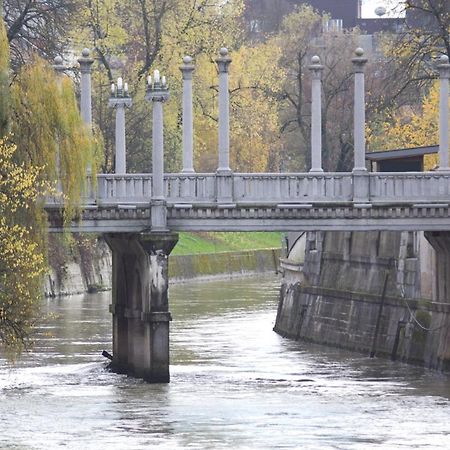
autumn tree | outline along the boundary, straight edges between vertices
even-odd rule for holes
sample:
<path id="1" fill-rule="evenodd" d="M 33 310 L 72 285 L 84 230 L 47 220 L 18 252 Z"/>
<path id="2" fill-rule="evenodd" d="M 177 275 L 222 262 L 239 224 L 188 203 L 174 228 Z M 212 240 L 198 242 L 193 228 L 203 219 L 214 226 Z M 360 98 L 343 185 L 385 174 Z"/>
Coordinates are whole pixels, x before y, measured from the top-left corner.
<path id="1" fill-rule="evenodd" d="M 0 346 L 9 357 L 14 357 L 29 345 L 32 328 L 35 322 L 39 317 L 39 308 L 42 296 L 42 289 L 43 275 L 46 269 L 45 259 L 42 244 L 42 236 L 33 226 L 36 222 L 37 204 L 46 187 L 40 180 L 40 170 L 34 166 L 15 163 L 14 158 L 17 148 L 3 139 L 0 139 L 0 322 Z"/>
<path id="2" fill-rule="evenodd" d="M 327 16 L 323 16 L 309 6 L 302 5 L 284 19 L 279 33 L 271 39 L 281 50 L 280 64 L 287 75 L 281 83 L 282 89 L 281 94 L 277 96 L 280 106 L 280 117 L 285 151 L 284 158 L 290 161 L 289 170 L 308 170 L 310 166 L 311 83 L 311 76 L 308 69 L 313 55 L 319 55 L 324 69 L 323 75 L 322 112 L 322 130 L 323 164 L 325 170 L 347 170 L 351 169 L 352 135 L 352 108 L 353 94 L 352 87 L 353 77 L 351 59 L 357 44 L 358 32 L 323 33 L 322 28 L 323 22 L 327 20 Z"/>
<path id="3" fill-rule="evenodd" d="M 78 0 L 3 0 L 3 15 L 7 32 L 7 38 L 10 45 L 12 67 L 16 69 L 29 60 L 30 56 L 36 54 L 51 59 L 68 48 L 68 31 L 72 25 L 74 16 L 82 2 Z"/>
<path id="4" fill-rule="evenodd" d="M 0 81 L 1 85 L 0 120 L 1 133 L 0 146 L 0 346 L 12 357 L 28 346 L 32 326 L 37 318 L 42 292 L 42 276 L 46 268 L 46 217 L 43 207 L 43 200 L 54 188 L 59 174 L 64 197 L 68 206 L 66 220 L 71 218 L 70 213 L 78 202 L 84 185 L 87 164 L 91 164 L 94 169 L 96 144 L 89 129 L 82 123 L 73 89 L 73 82 L 69 79 L 58 80 L 53 70 L 38 57 L 31 58 L 15 75 L 11 84 L 8 78 L 9 68 L 9 47 L 3 20 L 0 24 Z"/>
<path id="5" fill-rule="evenodd" d="M 240 49 L 243 45 L 242 24 L 243 2 L 239 0 L 224 2 L 220 0 L 163 0 L 157 1 L 141 0 L 137 1 L 91 0 L 80 16 L 80 27 L 84 32 L 77 32 L 76 40 L 82 45 L 89 41 L 99 60 L 94 73 L 94 115 L 105 136 L 105 171 L 113 170 L 114 114 L 107 106 L 110 84 L 118 75 L 126 77 L 133 95 L 133 106 L 127 115 L 127 149 L 129 170 L 135 172 L 149 172 L 151 167 L 151 106 L 145 100 L 145 76 L 156 67 L 167 76 L 170 85 L 171 99 L 165 106 L 165 162 L 167 171 L 181 170 L 181 75 L 179 68 L 183 56 L 187 54 L 193 57 L 196 65 L 194 76 L 194 105 L 195 111 L 197 170 L 215 170 L 217 163 L 217 112 L 215 104 L 217 100 L 217 70 L 214 62 L 219 48 L 227 45 L 234 60 L 230 71 L 233 83 L 234 73 L 241 78 L 231 88 L 233 134 L 238 133 L 231 152 L 233 165 L 242 170 L 251 170 L 251 161 L 256 162 L 253 169 L 267 167 L 268 159 L 273 160 L 279 146 L 268 135 L 276 118 L 276 106 L 267 97 L 262 86 L 272 79 L 268 70 L 264 69 L 265 61 L 276 75 L 277 50 L 268 58 L 268 47 L 260 46 L 261 54 L 244 46 L 242 51 L 253 58 L 254 66 L 264 70 L 249 76 L 244 76 L 244 70 L 252 70 L 252 64 L 239 57 Z M 265 133 L 264 144 L 256 159 L 242 156 L 247 151 L 242 148 L 247 140 L 240 137 L 245 133 L 256 137 Z M 264 116 L 271 119 L 266 128 L 261 120 Z M 253 115 L 255 127 L 251 132 L 250 111 Z M 253 109 L 249 106 L 250 98 L 257 106 Z M 261 116 L 255 117 L 259 107 Z M 271 113 L 265 114 L 271 108 Z"/>
<path id="6" fill-rule="evenodd" d="M 416 106 L 412 105 L 399 109 L 391 116 L 387 117 L 385 121 L 381 124 L 381 128 L 375 129 L 368 128 L 368 143 L 371 150 L 376 151 L 387 149 L 415 147 L 437 145 L 439 141 L 439 82 L 435 80 L 428 94 L 423 99 L 421 104 Z M 438 155 L 425 155 L 425 169 L 429 170 L 438 165 Z"/>

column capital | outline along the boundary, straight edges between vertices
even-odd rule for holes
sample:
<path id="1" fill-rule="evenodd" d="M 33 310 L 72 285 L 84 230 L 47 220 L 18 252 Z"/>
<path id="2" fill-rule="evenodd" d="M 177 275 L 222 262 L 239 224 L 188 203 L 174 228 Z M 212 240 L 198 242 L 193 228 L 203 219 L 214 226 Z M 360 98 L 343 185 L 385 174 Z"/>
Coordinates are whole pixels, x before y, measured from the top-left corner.
<path id="1" fill-rule="evenodd" d="M 232 60 L 228 55 L 228 49 L 226 48 L 221 48 L 219 52 L 220 57 L 216 59 L 217 66 L 218 64 L 219 73 L 227 73 L 228 71 L 229 66 Z"/>
<path id="2" fill-rule="evenodd" d="M 311 61 L 311 65 L 308 66 L 308 68 L 311 72 L 313 80 L 314 79 L 321 79 L 321 76 L 324 69 L 324 66 L 320 64 L 320 60 L 319 56 L 316 55 L 312 57 Z"/>
<path id="3" fill-rule="evenodd" d="M 439 73 L 440 78 L 443 79 L 449 79 L 450 77 L 450 70 L 449 57 L 446 55 L 442 55 L 439 59 L 439 61 L 436 67 Z"/>
<path id="4" fill-rule="evenodd" d="M 130 97 L 110 97 L 108 104 L 109 107 L 122 107 L 120 106 L 127 107 L 131 107 L 132 103 L 132 98 Z"/>
<path id="5" fill-rule="evenodd" d="M 189 56 L 184 56 L 183 60 L 183 64 L 179 68 L 182 73 L 182 76 L 183 80 L 191 80 L 193 77 L 193 71 L 195 70 L 195 66 L 192 63 L 192 58 Z"/>
<path id="6" fill-rule="evenodd" d="M 156 88 L 148 89 L 146 94 L 145 97 L 148 101 L 165 103 L 164 102 L 168 101 L 170 96 L 168 88 L 164 88 L 154 87 Z"/>
<path id="7" fill-rule="evenodd" d="M 80 69 L 81 73 L 91 73 L 92 67 L 91 67 L 94 62 L 94 59 L 90 57 L 90 51 L 87 47 L 82 50 L 82 55 L 78 60 L 79 65 L 80 63 Z"/>
<path id="8" fill-rule="evenodd" d="M 357 48 L 355 51 L 355 57 L 351 59 L 354 67 L 354 72 L 357 73 L 364 73 L 364 67 L 368 60 L 368 59 L 364 57 L 364 50 L 361 48 Z"/>

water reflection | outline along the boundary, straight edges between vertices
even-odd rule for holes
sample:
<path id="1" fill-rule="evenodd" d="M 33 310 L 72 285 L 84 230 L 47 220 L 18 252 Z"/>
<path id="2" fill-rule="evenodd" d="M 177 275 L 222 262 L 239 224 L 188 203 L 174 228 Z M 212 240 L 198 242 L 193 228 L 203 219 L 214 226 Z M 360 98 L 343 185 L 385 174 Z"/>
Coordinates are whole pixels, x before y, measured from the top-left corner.
<path id="1" fill-rule="evenodd" d="M 250 448 L 362 449 L 373 448 L 448 448 L 448 422 L 450 418 L 450 380 L 448 376 L 405 365 L 312 345 L 284 340 L 271 331 L 275 319 L 279 280 L 267 278 L 230 280 L 175 285 L 171 287 L 171 308 L 174 319 L 171 340 L 171 385 L 151 385 L 105 371 L 101 350 L 111 348 L 109 304 L 109 293 L 45 301 L 46 310 L 53 315 L 39 331 L 34 352 L 28 355 L 13 368 L 0 365 L 0 448 L 48 449 L 61 447 L 79 449 L 113 448 L 118 449 L 165 448 L 169 449 Z"/>

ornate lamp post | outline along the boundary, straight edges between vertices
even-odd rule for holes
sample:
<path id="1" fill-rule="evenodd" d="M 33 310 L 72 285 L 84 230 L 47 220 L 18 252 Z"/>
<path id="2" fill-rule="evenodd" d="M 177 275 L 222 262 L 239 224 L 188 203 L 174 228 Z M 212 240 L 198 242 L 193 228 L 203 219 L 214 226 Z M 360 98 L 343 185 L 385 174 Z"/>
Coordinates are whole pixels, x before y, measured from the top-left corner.
<path id="1" fill-rule="evenodd" d="M 132 106 L 132 101 L 128 91 L 128 84 L 123 82 L 122 78 L 120 76 L 117 80 L 117 86 L 113 83 L 111 86 L 111 95 L 109 101 L 109 106 L 116 109 L 115 132 L 115 173 L 120 174 L 126 174 L 126 151 L 125 128 L 125 108 Z"/>
<path id="2" fill-rule="evenodd" d="M 153 76 L 147 76 L 147 84 L 146 99 L 152 102 L 153 106 L 152 155 L 152 200 L 151 219 L 152 231 L 167 231 L 166 203 L 164 193 L 164 150 L 163 127 L 163 103 L 169 99 L 169 92 L 165 76 L 161 77 L 159 71 L 155 70 Z"/>

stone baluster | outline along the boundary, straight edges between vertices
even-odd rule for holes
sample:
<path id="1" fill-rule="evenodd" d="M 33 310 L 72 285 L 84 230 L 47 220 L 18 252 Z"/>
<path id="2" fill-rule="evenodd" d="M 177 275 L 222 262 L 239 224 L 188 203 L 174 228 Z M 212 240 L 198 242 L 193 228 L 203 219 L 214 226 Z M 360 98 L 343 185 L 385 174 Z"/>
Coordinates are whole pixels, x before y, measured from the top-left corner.
<path id="1" fill-rule="evenodd" d="M 439 147 L 439 166 L 438 170 L 443 171 L 450 171 L 448 154 L 449 150 L 449 129 L 448 125 L 449 121 L 449 110 L 448 106 L 449 96 L 449 86 L 450 70 L 449 57 L 446 55 L 442 55 L 437 66 L 440 77 L 440 111 L 439 128 L 440 132 Z"/>
<path id="2" fill-rule="evenodd" d="M 365 97 L 364 74 L 364 67 L 367 62 L 367 58 L 365 58 L 363 49 L 357 48 L 355 52 L 356 57 L 352 58 L 352 62 L 354 67 L 355 78 L 354 99 L 354 172 L 366 172 L 365 161 Z"/>
<path id="3" fill-rule="evenodd" d="M 225 48 L 221 48 L 219 54 L 221 55 L 215 60 L 218 66 L 219 76 L 219 96 L 218 100 L 219 106 L 219 117 L 218 121 L 219 125 L 218 141 L 219 153 L 219 166 L 217 170 L 218 173 L 230 173 L 231 171 L 229 164 L 229 101 L 228 74 L 229 66 L 232 60 L 228 55 L 228 50 Z"/>
<path id="4" fill-rule="evenodd" d="M 319 56 L 313 56 L 309 68 L 312 74 L 312 95 L 311 118 L 311 166 L 310 173 L 319 173 L 323 172 L 322 165 L 322 135 L 321 90 L 321 81 L 323 66 L 321 65 Z"/>
<path id="5" fill-rule="evenodd" d="M 56 192 L 60 195 L 63 191 L 62 183 L 60 173 L 61 175 L 61 164 L 60 151 L 59 146 L 56 153 L 56 158 L 55 165 L 57 180 L 56 188 Z M 63 63 L 63 58 L 60 56 L 56 56 L 54 59 L 54 63 L 52 66 L 56 73 L 58 78 L 58 83 L 61 84 L 61 79 L 66 69 Z"/>
<path id="6" fill-rule="evenodd" d="M 128 85 L 119 77 L 117 81 L 117 86 L 113 83 L 111 86 L 111 96 L 109 100 L 109 106 L 116 109 L 115 128 L 115 174 L 126 174 L 126 148 L 125 125 L 125 108 L 132 106 L 132 100 L 128 92 Z"/>
<path id="7" fill-rule="evenodd" d="M 164 151 L 163 128 L 163 103 L 169 99 L 169 91 L 166 82 L 165 77 L 160 78 L 159 71 L 155 70 L 153 80 L 149 75 L 147 79 L 147 88 L 146 99 L 152 102 L 153 106 L 152 155 L 152 196 L 151 219 L 152 231 L 167 231 L 166 203 L 164 193 Z"/>
<path id="8" fill-rule="evenodd" d="M 193 112 L 192 89 L 192 84 L 193 72 L 195 68 L 192 62 L 192 58 L 186 55 L 183 59 L 183 64 L 180 68 L 183 80 L 183 103 L 182 132 L 183 166 L 182 173 L 194 173 L 195 171 L 193 165 Z"/>

